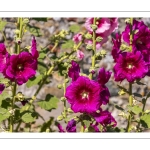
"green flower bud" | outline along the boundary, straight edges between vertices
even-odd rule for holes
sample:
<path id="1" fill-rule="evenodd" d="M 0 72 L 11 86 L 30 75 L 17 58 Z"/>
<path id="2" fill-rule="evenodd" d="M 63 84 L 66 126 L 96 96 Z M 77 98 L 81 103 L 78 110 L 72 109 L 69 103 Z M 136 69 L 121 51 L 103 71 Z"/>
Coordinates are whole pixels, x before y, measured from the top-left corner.
<path id="1" fill-rule="evenodd" d="M 61 97 L 61 99 L 59 99 L 63 102 L 67 100 L 66 99 L 65 97 Z"/>
<path id="2" fill-rule="evenodd" d="M 101 50 L 100 53 L 102 55 L 106 55 L 107 54 L 106 50 Z"/>
<path id="3" fill-rule="evenodd" d="M 130 18 L 126 18 L 128 19 L 125 19 L 125 23 L 130 23 Z"/>
<path id="4" fill-rule="evenodd" d="M 69 79 L 65 79 L 65 82 L 68 83 L 69 81 Z"/>
<path id="5" fill-rule="evenodd" d="M 120 50 L 125 51 L 130 51 L 130 47 L 124 44 L 121 44 L 120 49 Z"/>
<path id="6" fill-rule="evenodd" d="M 88 44 L 86 47 L 87 50 L 92 50 L 93 49 L 93 45 L 92 44 Z"/>
<path id="7" fill-rule="evenodd" d="M 150 110 L 145 110 L 144 114 L 145 113 L 147 114 L 150 113 Z"/>
<path id="8" fill-rule="evenodd" d="M 99 68 L 101 66 L 99 64 L 95 64 L 95 68 Z"/>
<path id="9" fill-rule="evenodd" d="M 79 117 L 78 116 L 74 116 L 73 118 L 75 121 L 79 121 Z"/>
<path id="10" fill-rule="evenodd" d="M 16 43 L 20 44 L 21 42 L 21 38 L 16 38 Z"/>
<path id="11" fill-rule="evenodd" d="M 57 117 L 57 121 L 59 121 L 63 120 L 63 116 L 61 115 Z"/>
<path id="12" fill-rule="evenodd" d="M 58 84 L 57 87 L 58 89 L 62 89 L 60 88 L 64 87 L 60 84 Z"/>
<path id="13" fill-rule="evenodd" d="M 89 40 L 92 39 L 92 35 L 88 33 L 85 35 L 85 38 Z"/>
<path id="14" fill-rule="evenodd" d="M 70 108 L 69 108 L 66 110 L 70 113 L 73 113 L 73 110 Z"/>
<path id="15" fill-rule="evenodd" d="M 122 88 L 118 93 L 120 96 L 126 94 L 126 93 Z"/>
<path id="16" fill-rule="evenodd" d="M 104 39 L 102 37 L 98 36 L 96 39 L 97 42 L 100 42 Z"/>
<path id="17" fill-rule="evenodd" d="M 23 19 L 23 24 L 25 24 L 29 23 L 29 19 L 25 18 L 27 19 Z"/>
<path id="18" fill-rule="evenodd" d="M 92 24 L 91 27 L 94 31 L 98 28 L 97 25 Z"/>
<path id="19" fill-rule="evenodd" d="M 17 29 L 13 32 L 18 35 L 20 32 L 21 31 Z"/>
<path id="20" fill-rule="evenodd" d="M 63 66 L 65 67 L 69 67 L 67 66 L 69 65 L 66 61 Z"/>
<path id="21" fill-rule="evenodd" d="M 14 97 L 16 97 L 18 101 L 22 101 L 26 98 L 25 97 L 22 93 L 23 92 L 18 92 L 16 96 Z"/>

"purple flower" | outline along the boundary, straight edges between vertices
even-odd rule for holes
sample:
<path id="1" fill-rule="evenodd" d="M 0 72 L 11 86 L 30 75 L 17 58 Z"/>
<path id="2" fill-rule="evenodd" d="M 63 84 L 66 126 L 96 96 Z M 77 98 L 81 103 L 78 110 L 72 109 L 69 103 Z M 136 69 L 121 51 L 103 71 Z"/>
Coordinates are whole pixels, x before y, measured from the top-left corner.
<path id="1" fill-rule="evenodd" d="M 9 56 L 9 55 L 4 44 L 2 43 L 0 43 L 0 65 L 1 63 L 0 68 L 0 72 L 3 72 L 6 66 L 7 57 Z"/>
<path id="2" fill-rule="evenodd" d="M 99 84 L 100 83 L 94 82 L 96 81 L 91 80 L 87 77 L 83 76 L 79 76 L 76 81 L 72 82 L 66 89 L 66 93 L 65 96 L 70 104 L 71 104 L 71 108 L 75 113 L 79 112 L 84 113 L 91 113 L 96 111 L 97 110 L 98 110 L 102 103 L 102 100 L 100 100 L 100 96 L 101 88 Z"/>
<path id="3" fill-rule="evenodd" d="M 24 106 L 29 102 L 27 100 L 23 100 L 22 102 L 21 100 L 21 104 Z"/>
<path id="4" fill-rule="evenodd" d="M 66 131 L 69 132 L 76 132 L 76 121 L 73 119 L 69 121 L 66 127 Z M 59 132 L 65 132 L 65 131 L 59 123 L 57 126 L 59 130 Z"/>
<path id="5" fill-rule="evenodd" d="M 67 125 L 66 130 L 68 132 L 76 132 L 76 121 L 73 119 L 69 121 Z"/>
<path id="6" fill-rule="evenodd" d="M 115 81 L 121 81 L 125 79 L 129 80 L 127 81 L 129 82 L 133 82 L 134 80 L 143 78 L 146 74 L 148 72 L 148 68 L 147 64 L 143 59 L 143 55 L 142 57 L 141 52 L 138 51 L 136 52 L 129 53 L 131 52 L 125 52 L 121 54 L 119 54 L 119 56 L 116 62 L 116 65 L 114 67 L 114 73 Z"/>
<path id="7" fill-rule="evenodd" d="M 32 42 L 31 49 L 31 53 L 35 60 L 39 57 L 39 54 L 37 50 L 35 37 L 33 37 Z"/>
<path id="8" fill-rule="evenodd" d="M 109 78 L 110 80 L 111 72 L 107 71 L 106 72 L 104 68 L 101 68 L 99 71 L 98 79 L 98 83 L 102 85 L 104 85 L 108 82 Z"/>
<path id="9" fill-rule="evenodd" d="M 79 76 L 80 70 L 79 65 L 74 61 L 72 61 L 71 64 L 72 66 L 69 68 L 68 75 L 71 79 L 72 77 L 72 81 L 76 81 Z"/>
<path id="10" fill-rule="evenodd" d="M 97 123 L 99 123 L 104 126 L 109 125 L 107 124 L 112 124 L 113 122 L 113 126 L 114 128 L 117 124 L 116 120 L 114 118 L 111 114 L 110 112 L 106 111 L 102 111 L 99 113 L 94 113 L 92 114 L 95 119 Z"/>
<path id="11" fill-rule="evenodd" d="M 0 95 L 2 93 L 5 88 L 4 84 L 0 84 Z"/>
<path id="12" fill-rule="evenodd" d="M 73 40 L 76 44 L 77 44 L 82 41 L 82 34 L 78 33 L 79 34 L 74 35 Z"/>
<path id="13" fill-rule="evenodd" d="M 113 45 L 112 53 L 111 53 L 113 57 L 113 58 L 115 61 L 116 63 L 116 60 L 118 57 L 120 53 L 122 53 L 121 49 L 120 51 L 121 41 L 121 35 L 117 34 L 116 35 L 116 39 L 112 39 Z"/>
<path id="14" fill-rule="evenodd" d="M 37 62 L 31 54 L 32 53 L 24 52 L 19 53 L 21 54 L 15 55 L 11 55 L 9 59 L 9 61 L 6 68 L 5 69 L 4 73 L 3 73 L 5 76 L 6 77 L 12 81 L 16 81 L 18 85 L 22 85 L 22 84 L 27 82 L 29 78 L 33 78 L 31 77 L 35 76 L 37 67 Z"/>
<path id="15" fill-rule="evenodd" d="M 81 61 L 84 57 L 85 56 L 83 52 L 79 50 L 77 50 L 77 59 L 78 57 Z"/>

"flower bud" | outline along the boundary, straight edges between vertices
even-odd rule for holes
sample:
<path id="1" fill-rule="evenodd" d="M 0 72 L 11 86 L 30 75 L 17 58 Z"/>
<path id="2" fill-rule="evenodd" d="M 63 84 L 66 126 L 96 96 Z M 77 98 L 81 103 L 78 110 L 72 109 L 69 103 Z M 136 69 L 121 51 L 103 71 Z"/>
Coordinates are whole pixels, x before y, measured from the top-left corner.
<path id="1" fill-rule="evenodd" d="M 105 56 L 107 54 L 106 50 L 101 50 L 100 52 L 101 56 Z"/>
<path id="2" fill-rule="evenodd" d="M 21 31 L 17 29 L 13 32 L 18 35 L 20 32 Z"/>
<path id="3" fill-rule="evenodd" d="M 126 94 L 126 93 L 122 88 L 118 93 L 120 96 Z"/>
<path id="4" fill-rule="evenodd" d="M 27 19 L 23 19 L 23 24 L 25 24 L 29 23 L 29 19 L 25 18 Z"/>
<path id="5" fill-rule="evenodd" d="M 145 110 L 144 114 L 145 113 L 148 113 L 146 114 L 150 113 L 150 110 Z"/>
<path id="6" fill-rule="evenodd" d="M 92 24 L 91 27 L 94 31 L 98 28 L 97 25 Z"/>
<path id="7" fill-rule="evenodd" d="M 69 108 L 66 110 L 70 113 L 73 113 L 73 110 L 70 108 Z"/>
<path id="8" fill-rule="evenodd" d="M 21 42 L 21 38 L 16 38 L 16 43 L 20 44 Z"/>
<path id="9" fill-rule="evenodd" d="M 69 67 L 67 66 L 69 65 L 66 61 L 63 66 L 65 67 Z"/>
<path id="10" fill-rule="evenodd" d="M 59 99 L 63 102 L 67 100 L 66 99 L 65 97 L 61 97 L 61 99 Z"/>
<path id="11" fill-rule="evenodd" d="M 18 101 L 23 101 L 25 98 L 23 94 L 21 93 L 23 92 L 18 92 L 16 96 L 16 97 Z"/>
<path id="12" fill-rule="evenodd" d="M 101 66 L 99 64 L 95 64 L 95 68 L 99 68 Z"/>
<path id="13" fill-rule="evenodd" d="M 61 121 L 63 118 L 63 116 L 61 115 L 57 117 L 57 121 Z"/>
<path id="14" fill-rule="evenodd" d="M 98 36 L 96 39 L 97 42 L 100 42 L 104 39 L 102 37 Z"/>
<path id="15" fill-rule="evenodd" d="M 89 33 L 88 32 L 85 36 L 85 38 L 89 40 L 92 39 L 92 35 Z"/>
<path id="16" fill-rule="evenodd" d="M 60 85 L 59 83 L 57 86 L 58 89 L 61 89 L 62 87 L 61 83 Z"/>
<path id="17" fill-rule="evenodd" d="M 94 68 L 90 68 L 89 71 L 90 73 L 95 74 L 95 69 Z"/>
<path id="18" fill-rule="evenodd" d="M 69 79 L 65 79 L 65 82 L 68 83 L 69 81 Z"/>
<path id="19" fill-rule="evenodd" d="M 92 50 L 93 49 L 93 45 L 92 44 L 88 44 L 86 47 L 87 50 Z"/>

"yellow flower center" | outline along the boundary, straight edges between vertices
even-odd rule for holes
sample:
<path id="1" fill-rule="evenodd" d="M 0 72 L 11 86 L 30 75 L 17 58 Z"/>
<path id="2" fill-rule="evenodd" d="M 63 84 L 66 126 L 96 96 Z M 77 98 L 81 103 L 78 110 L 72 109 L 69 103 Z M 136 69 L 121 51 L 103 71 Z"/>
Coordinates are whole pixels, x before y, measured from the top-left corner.
<path id="1" fill-rule="evenodd" d="M 88 98 L 89 97 L 87 92 L 84 91 L 81 95 L 82 95 L 82 98 Z"/>
<path id="2" fill-rule="evenodd" d="M 133 64 L 129 63 L 128 65 L 127 63 L 127 68 L 130 69 L 132 69 L 134 67 Z"/>
<path id="3" fill-rule="evenodd" d="M 22 64 L 18 64 L 17 67 L 20 71 L 21 70 L 23 69 L 23 65 Z"/>

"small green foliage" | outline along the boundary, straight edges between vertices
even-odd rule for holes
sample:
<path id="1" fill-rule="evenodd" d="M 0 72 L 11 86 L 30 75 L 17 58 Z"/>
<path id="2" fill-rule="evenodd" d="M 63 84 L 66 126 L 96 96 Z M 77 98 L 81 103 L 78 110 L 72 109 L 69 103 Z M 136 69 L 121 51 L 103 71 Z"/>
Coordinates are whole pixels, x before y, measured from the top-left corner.
<path id="1" fill-rule="evenodd" d="M 26 112 L 21 118 L 23 122 L 28 123 L 34 122 L 36 118 L 36 113 L 32 112 L 34 113 L 28 112 Z"/>
<path id="2" fill-rule="evenodd" d="M 145 115 L 141 116 L 140 121 L 143 127 L 146 128 L 150 128 L 150 114 L 143 114 Z"/>
<path id="3" fill-rule="evenodd" d="M 71 40 L 69 40 L 63 44 L 62 45 L 62 49 L 69 49 L 73 48 L 74 44 L 75 43 Z"/>
<path id="4" fill-rule="evenodd" d="M 89 127 L 91 123 L 91 121 L 87 120 L 83 120 L 83 122 L 87 129 L 88 127 L 89 129 Z"/>
<path id="5" fill-rule="evenodd" d="M 80 26 L 76 24 L 75 24 L 73 25 L 72 25 L 69 27 L 70 31 L 74 33 L 78 33 L 80 30 Z"/>
<path id="6" fill-rule="evenodd" d="M 10 113 L 7 109 L 3 108 L 0 107 L 0 122 L 2 122 L 4 120 L 8 119 L 10 117 Z"/>
<path id="7" fill-rule="evenodd" d="M 43 60 L 39 59 L 38 62 L 38 69 L 37 69 L 40 74 L 44 74 L 48 69 L 47 65 L 44 63 L 43 64 Z"/>
<path id="8" fill-rule="evenodd" d="M 38 76 L 30 78 L 26 84 L 29 89 L 30 87 L 36 85 L 42 80 L 43 76 L 44 75 L 38 75 Z"/>
<path id="9" fill-rule="evenodd" d="M 130 106 L 128 106 L 128 110 L 132 111 L 133 113 L 137 115 L 138 114 L 142 112 L 142 108 L 141 108 L 137 105 L 136 105 L 132 107 Z"/>
<path id="10" fill-rule="evenodd" d="M 42 100 L 38 102 L 38 105 L 43 109 L 50 111 L 53 109 L 56 109 L 59 101 L 57 98 L 58 97 L 52 96 L 54 95 L 47 94 L 45 100 Z"/>
<path id="11" fill-rule="evenodd" d="M 0 31 L 2 31 L 7 23 L 6 21 L 2 21 L 0 18 Z"/>
<path id="12" fill-rule="evenodd" d="M 37 37 L 43 36 L 42 35 L 40 31 L 40 28 L 33 26 L 32 26 L 28 24 L 26 28 L 30 33 Z"/>

